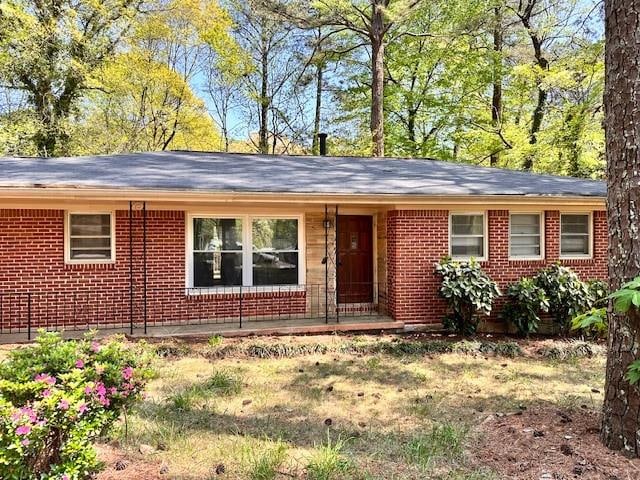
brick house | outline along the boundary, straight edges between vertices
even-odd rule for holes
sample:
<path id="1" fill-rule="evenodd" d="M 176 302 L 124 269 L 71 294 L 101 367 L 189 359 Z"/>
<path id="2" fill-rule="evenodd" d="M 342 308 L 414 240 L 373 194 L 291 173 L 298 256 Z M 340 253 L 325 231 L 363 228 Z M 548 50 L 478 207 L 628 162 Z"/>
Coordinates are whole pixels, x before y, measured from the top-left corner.
<path id="1" fill-rule="evenodd" d="M 445 305 L 438 295 L 439 280 L 433 267 L 445 254 L 461 259 L 476 258 L 501 288 L 557 260 L 573 268 L 584 279 L 606 279 L 607 232 L 604 182 L 479 167 L 431 160 L 277 156 L 191 152 L 159 152 L 51 159 L 0 158 L 0 333 L 29 332 L 38 327 L 76 329 L 95 327 L 138 331 L 207 328 L 211 331 L 262 330 L 311 331 L 327 324 L 333 328 L 393 328 L 440 323 Z"/>

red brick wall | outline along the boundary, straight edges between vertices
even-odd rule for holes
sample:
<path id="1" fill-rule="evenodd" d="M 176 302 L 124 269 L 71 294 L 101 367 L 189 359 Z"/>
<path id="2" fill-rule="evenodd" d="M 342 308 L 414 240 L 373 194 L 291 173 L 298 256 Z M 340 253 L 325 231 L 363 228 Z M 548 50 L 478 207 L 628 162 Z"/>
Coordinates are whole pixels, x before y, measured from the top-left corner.
<path id="1" fill-rule="evenodd" d="M 41 325 L 128 325 L 130 317 L 129 211 L 116 211 L 116 262 L 108 264 L 69 265 L 64 263 L 64 212 L 60 210 L 0 210 L 0 329 L 26 325 L 28 305 L 30 296 L 32 326 L 36 328 Z M 242 308 L 244 319 L 261 315 L 285 317 L 306 312 L 305 292 L 252 293 L 243 295 L 241 303 L 239 295 L 185 295 L 185 216 L 183 211 L 147 211 L 147 318 L 153 322 L 196 321 L 223 321 L 237 318 Z M 143 227 L 142 212 L 136 210 L 132 216 L 133 246 L 133 306 L 135 322 L 143 322 Z"/>
<path id="2" fill-rule="evenodd" d="M 445 312 L 445 304 L 438 294 L 440 279 L 434 272 L 435 264 L 448 253 L 448 231 L 449 212 L 444 210 L 389 211 L 387 223 L 388 286 L 390 310 L 395 319 L 416 323 L 439 323 Z M 559 260 L 559 211 L 545 211 L 545 259 L 538 261 L 509 261 L 508 252 L 509 213 L 505 210 L 489 210 L 488 215 L 489 245 L 488 260 L 482 263 L 483 268 L 503 289 L 523 276 L 531 276 L 546 265 Z M 607 279 L 607 237 L 606 212 L 594 211 L 593 216 L 593 259 L 562 260 L 562 263 L 572 268 L 584 279 Z M 500 305 L 499 301 L 493 317 L 495 321 Z"/>

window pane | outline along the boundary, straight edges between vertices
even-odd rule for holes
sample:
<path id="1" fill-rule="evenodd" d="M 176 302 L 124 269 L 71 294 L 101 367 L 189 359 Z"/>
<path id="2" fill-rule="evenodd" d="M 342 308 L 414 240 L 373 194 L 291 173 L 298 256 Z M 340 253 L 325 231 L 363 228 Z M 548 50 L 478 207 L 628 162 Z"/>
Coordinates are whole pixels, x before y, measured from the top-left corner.
<path id="1" fill-rule="evenodd" d="M 567 234 L 561 236 L 561 255 L 589 255 L 589 239 L 588 235 L 565 235 Z"/>
<path id="2" fill-rule="evenodd" d="M 575 215 L 561 215 L 561 230 L 562 234 L 568 233 L 566 234 L 579 233 L 588 234 L 589 230 L 589 215 Z"/>
<path id="3" fill-rule="evenodd" d="M 515 214 L 511 216 L 511 233 L 515 235 L 522 234 L 540 234 L 540 216 L 536 214 Z"/>
<path id="4" fill-rule="evenodd" d="M 254 219 L 252 224 L 253 246 L 254 251 L 291 250 L 298 250 L 298 221 L 295 219 Z"/>
<path id="5" fill-rule="evenodd" d="M 452 240 L 452 255 L 462 257 L 483 257 L 483 237 L 454 237 Z"/>
<path id="6" fill-rule="evenodd" d="M 253 254 L 253 285 L 294 285 L 298 283 L 298 252 L 258 252 Z"/>
<path id="7" fill-rule="evenodd" d="M 511 246 L 511 257 L 536 257 L 540 256 L 540 250 L 539 246 L 535 245 L 524 245 L 520 246 Z"/>
<path id="8" fill-rule="evenodd" d="M 71 236 L 109 236 L 111 228 L 111 220 L 109 214 L 69 214 L 70 224 L 70 232 Z"/>
<path id="9" fill-rule="evenodd" d="M 81 237 L 83 238 L 71 238 L 70 241 L 72 249 L 110 249 L 111 243 L 111 239 L 108 237 L 101 237 L 87 238 Z"/>
<path id="10" fill-rule="evenodd" d="M 213 252 L 209 253 L 193 253 L 194 282 L 193 283 L 194 287 L 230 286 L 242 284 L 242 253 L 228 253 Z"/>
<path id="11" fill-rule="evenodd" d="M 483 215 L 452 215 L 451 219 L 452 223 L 452 235 L 483 235 Z"/>
<path id="12" fill-rule="evenodd" d="M 194 218 L 193 223 L 194 238 L 193 241 L 195 251 L 219 251 L 223 250 L 242 251 L 242 219 L 236 219 Z"/>
<path id="13" fill-rule="evenodd" d="M 74 260 L 111 260 L 111 250 L 76 250 L 72 249 L 70 252 L 70 258 Z"/>

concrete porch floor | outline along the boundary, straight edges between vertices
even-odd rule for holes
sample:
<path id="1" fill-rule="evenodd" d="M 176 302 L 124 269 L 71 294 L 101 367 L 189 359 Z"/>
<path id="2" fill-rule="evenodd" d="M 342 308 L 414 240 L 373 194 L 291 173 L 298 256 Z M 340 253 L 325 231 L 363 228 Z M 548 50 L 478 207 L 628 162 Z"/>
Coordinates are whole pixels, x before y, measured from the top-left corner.
<path id="1" fill-rule="evenodd" d="M 386 316 L 366 316 L 362 317 L 342 317 L 338 323 L 334 318 L 325 323 L 325 318 L 305 318 L 270 320 L 244 320 L 241 329 L 238 323 L 206 323 L 192 324 L 182 323 L 154 325 L 152 321 L 148 323 L 146 335 L 140 324 L 135 324 L 132 336 L 129 327 L 107 328 L 98 330 L 97 337 L 103 337 L 118 333 L 126 334 L 135 338 L 154 337 L 204 336 L 219 335 L 226 337 L 234 337 L 271 335 L 321 334 L 339 332 L 352 332 L 390 330 L 395 331 L 403 330 L 405 326 L 404 322 L 396 321 Z M 14 333 L 0 333 L 0 343 L 19 343 L 28 341 L 26 331 Z M 80 338 L 92 327 L 64 330 L 64 338 Z M 35 327 L 32 333 L 32 341 L 37 334 Z"/>

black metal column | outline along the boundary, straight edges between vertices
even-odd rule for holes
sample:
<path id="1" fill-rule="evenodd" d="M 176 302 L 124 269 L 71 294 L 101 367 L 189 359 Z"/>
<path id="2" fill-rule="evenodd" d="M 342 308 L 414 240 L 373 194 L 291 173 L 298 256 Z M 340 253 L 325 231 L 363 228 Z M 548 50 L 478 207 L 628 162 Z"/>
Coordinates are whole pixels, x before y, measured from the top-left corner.
<path id="1" fill-rule="evenodd" d="M 144 323 L 144 334 L 147 335 L 147 217 L 146 200 L 143 204 L 143 301 Z"/>
<path id="2" fill-rule="evenodd" d="M 329 324 L 328 323 L 329 318 L 328 309 L 328 230 L 329 226 L 328 211 L 328 207 L 326 203 L 325 205 L 324 227 L 325 233 L 325 254 L 324 258 L 325 270 L 325 323 Z"/>
<path id="3" fill-rule="evenodd" d="M 134 308 L 133 289 L 133 218 L 132 220 L 133 212 L 133 203 L 131 200 L 129 203 L 129 298 L 129 302 L 130 330 L 130 334 L 133 335 L 133 312 Z"/>
<path id="4" fill-rule="evenodd" d="M 340 323 L 339 302 L 339 268 L 340 264 L 339 251 L 339 213 L 338 205 L 336 203 L 335 210 L 335 277 L 336 275 L 335 284 L 336 312 L 336 323 Z"/>

